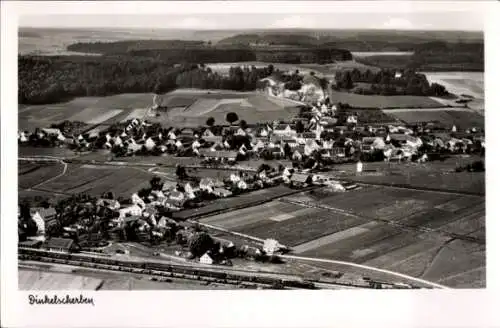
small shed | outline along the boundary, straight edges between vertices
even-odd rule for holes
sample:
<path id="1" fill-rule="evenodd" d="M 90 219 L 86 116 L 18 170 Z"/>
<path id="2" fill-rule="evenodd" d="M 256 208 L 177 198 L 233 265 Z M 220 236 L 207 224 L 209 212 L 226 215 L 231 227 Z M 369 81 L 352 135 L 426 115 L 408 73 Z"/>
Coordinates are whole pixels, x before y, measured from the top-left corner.
<path id="1" fill-rule="evenodd" d="M 52 251 L 69 253 L 73 250 L 75 245 L 73 240 L 68 238 L 53 238 L 49 239 L 44 243 L 43 248 Z"/>

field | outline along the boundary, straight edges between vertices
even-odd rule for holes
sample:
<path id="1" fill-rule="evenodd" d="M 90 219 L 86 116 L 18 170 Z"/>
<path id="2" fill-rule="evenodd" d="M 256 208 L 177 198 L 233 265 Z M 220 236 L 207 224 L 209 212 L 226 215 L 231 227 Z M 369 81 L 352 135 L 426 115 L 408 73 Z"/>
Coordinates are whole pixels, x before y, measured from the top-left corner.
<path id="1" fill-rule="evenodd" d="M 368 108 L 379 108 L 383 109 L 396 108 L 433 108 L 442 107 L 441 103 L 428 97 L 418 96 L 392 96 L 370 95 L 362 95 L 351 93 L 330 90 L 330 99 L 335 103 L 341 102 L 342 103 L 347 103 L 353 107 Z"/>
<path id="2" fill-rule="evenodd" d="M 73 274 L 47 272 L 30 270 L 26 270 L 20 269 L 18 274 L 19 278 L 18 284 L 20 290 L 27 290 L 25 291 L 34 290 L 97 290 L 102 285 L 103 281 L 99 279 L 88 277 L 72 275 Z"/>
<path id="3" fill-rule="evenodd" d="M 448 109 L 444 108 L 440 109 L 414 109 L 409 108 L 405 109 L 396 109 L 384 110 L 385 114 L 390 115 L 409 124 L 420 122 L 434 122 L 436 121 L 446 126 L 451 126 L 456 125 L 458 129 L 466 129 L 472 127 L 483 128 L 485 124 L 484 121 L 484 116 L 477 113 L 471 110 L 465 109 Z"/>
<path id="4" fill-rule="evenodd" d="M 284 99 L 276 100 L 260 94 L 249 92 L 239 92 L 212 90 L 197 90 L 185 89 L 175 91 L 162 96 L 162 105 L 168 107 L 168 116 L 164 113 L 157 117 L 147 117 L 150 121 L 179 126 L 195 126 L 204 125 L 208 117 L 214 117 L 217 124 L 225 124 L 225 117 L 227 113 L 233 111 L 237 113 L 240 118 L 245 120 L 249 123 L 267 122 L 279 119 L 291 118 L 299 112 L 299 103 Z M 38 127 L 43 128 L 65 120 L 85 122 L 91 126 L 102 124 L 107 125 L 129 120 L 135 118 L 142 118 L 146 115 L 148 107 L 152 105 L 152 94 L 123 94 L 105 97 L 85 97 L 77 98 L 65 103 L 46 105 L 40 105 L 24 106 L 18 113 L 19 129 L 31 131 Z"/>
<path id="5" fill-rule="evenodd" d="M 274 201 L 267 204 L 203 218 L 199 221 L 261 238 L 275 238 L 281 243 L 291 247 L 293 252 L 302 256 L 352 262 L 403 273 L 454 287 L 483 287 L 485 283 L 485 253 L 484 238 L 485 204 L 484 197 L 383 187 L 365 187 L 353 191 L 342 193 L 304 193 L 286 197 L 281 201 Z M 313 208 L 295 203 L 289 203 L 288 200 L 307 200 L 328 208 Z M 476 241 L 452 238 L 452 233 L 479 237 Z M 313 262 L 307 262 L 314 266 L 324 266 Z"/>
<path id="6" fill-rule="evenodd" d="M 28 189 L 62 173 L 63 165 L 55 162 L 34 162 L 18 161 L 18 175 L 19 179 L 18 186 L 19 189 Z"/>
<path id="7" fill-rule="evenodd" d="M 455 157 L 449 158 L 443 161 L 435 161 L 422 164 L 410 163 L 389 163 L 384 162 L 364 163 L 364 173 L 357 175 L 355 173 L 355 168 L 353 164 L 347 164 L 339 165 L 335 167 L 336 172 L 327 173 L 339 178 L 359 182 L 387 185 L 401 186 L 419 188 L 428 188 L 445 191 L 455 191 L 480 195 L 484 195 L 485 191 L 485 176 L 484 172 L 455 172 L 456 166 L 462 166 L 481 159 L 477 156 L 465 157 L 467 158 Z"/>
<path id="8" fill-rule="evenodd" d="M 46 184 L 43 185 L 43 189 L 46 190 L 69 194 L 86 193 L 98 196 L 107 191 L 111 191 L 117 196 L 130 197 L 131 194 L 148 185 L 153 175 L 139 169 L 129 168 L 83 165 L 69 166 L 67 174 Z"/>

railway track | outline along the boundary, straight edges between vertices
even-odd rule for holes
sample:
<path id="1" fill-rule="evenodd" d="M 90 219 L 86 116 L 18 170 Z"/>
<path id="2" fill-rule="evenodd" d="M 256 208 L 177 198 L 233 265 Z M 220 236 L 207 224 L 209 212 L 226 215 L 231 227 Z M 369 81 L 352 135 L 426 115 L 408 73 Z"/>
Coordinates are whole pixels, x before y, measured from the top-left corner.
<path id="1" fill-rule="evenodd" d="M 40 250 L 20 248 L 18 257 L 21 260 L 67 265 L 93 269 L 124 272 L 182 279 L 197 280 L 227 284 L 247 284 L 262 286 L 266 286 L 272 288 L 279 285 L 286 289 L 321 289 L 358 288 L 373 288 L 373 283 L 358 284 L 339 282 L 331 282 L 307 280 L 293 274 L 256 271 L 246 271 L 241 269 L 223 268 L 218 267 L 208 268 L 192 265 L 178 264 L 161 262 L 143 261 L 131 261 L 113 259 L 88 255 L 64 253 Z M 385 283 L 378 283 L 384 285 L 388 288 L 398 288 L 395 284 Z"/>

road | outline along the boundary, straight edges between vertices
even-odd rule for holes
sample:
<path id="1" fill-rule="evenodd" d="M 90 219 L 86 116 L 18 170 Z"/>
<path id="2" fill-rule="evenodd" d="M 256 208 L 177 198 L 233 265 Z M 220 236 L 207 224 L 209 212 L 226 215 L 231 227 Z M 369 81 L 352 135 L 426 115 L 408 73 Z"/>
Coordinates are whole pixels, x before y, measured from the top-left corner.
<path id="1" fill-rule="evenodd" d="M 304 261 L 325 263 L 338 264 L 350 267 L 359 268 L 369 271 L 386 274 L 395 277 L 403 278 L 410 281 L 428 286 L 429 287 L 443 289 L 449 289 L 451 288 L 442 285 L 421 279 L 395 272 L 387 270 L 381 269 L 359 264 L 348 262 L 332 260 L 315 258 L 295 256 L 296 255 L 283 255 L 280 257 L 287 259 L 291 259 Z"/>

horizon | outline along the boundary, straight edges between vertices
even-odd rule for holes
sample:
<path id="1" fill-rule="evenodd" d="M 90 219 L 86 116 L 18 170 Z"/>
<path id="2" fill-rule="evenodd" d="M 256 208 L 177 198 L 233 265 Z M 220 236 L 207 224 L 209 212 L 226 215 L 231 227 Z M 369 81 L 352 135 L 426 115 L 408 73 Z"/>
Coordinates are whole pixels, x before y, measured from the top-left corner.
<path id="1" fill-rule="evenodd" d="M 196 14 L 114 14 L 80 14 L 20 15 L 18 27 L 26 28 L 83 29 L 166 30 L 206 31 L 271 30 L 293 29 L 316 30 L 363 30 L 396 31 L 421 31 L 480 32 L 484 30 L 482 12 L 451 11 L 405 12 L 361 12 L 309 13 L 300 14 L 290 13 L 277 14 L 273 13 L 236 13 L 229 15 L 218 13 Z"/>

